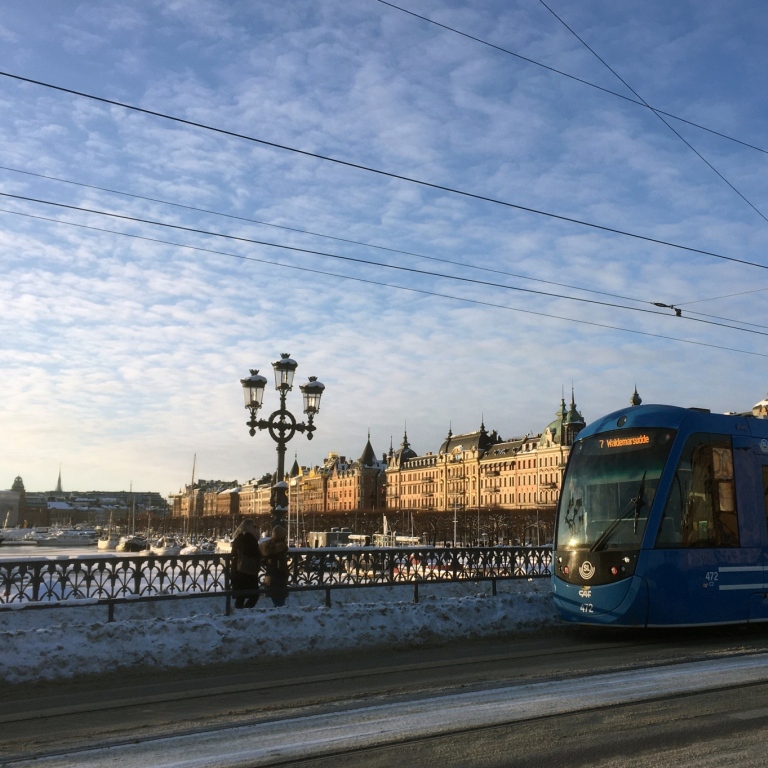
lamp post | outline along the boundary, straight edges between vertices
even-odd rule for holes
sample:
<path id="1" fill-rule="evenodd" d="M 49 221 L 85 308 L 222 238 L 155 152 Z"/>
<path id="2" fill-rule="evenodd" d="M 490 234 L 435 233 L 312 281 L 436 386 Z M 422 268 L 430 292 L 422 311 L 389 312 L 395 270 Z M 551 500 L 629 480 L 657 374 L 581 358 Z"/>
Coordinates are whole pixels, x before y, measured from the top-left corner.
<path id="1" fill-rule="evenodd" d="M 267 379 L 252 368 L 249 377 L 241 380 L 244 392 L 245 406 L 250 412 L 251 417 L 247 424 L 251 436 L 255 435 L 257 429 L 262 430 L 267 429 L 270 435 L 277 444 L 277 473 L 270 499 L 272 526 L 283 525 L 288 503 L 285 476 L 285 456 L 287 444 L 297 432 L 307 433 L 307 439 L 312 439 L 315 428 L 313 422 L 315 415 L 319 413 L 321 396 L 326 387 L 314 377 L 310 377 L 308 382 L 300 386 L 303 398 L 304 412 L 308 417 L 307 423 L 298 423 L 293 415 L 286 408 L 286 395 L 292 388 L 295 371 L 299 364 L 286 353 L 282 353 L 280 360 L 272 364 L 275 375 L 275 386 L 280 395 L 280 408 L 272 413 L 268 419 L 257 419 L 257 412 L 261 407 Z"/>

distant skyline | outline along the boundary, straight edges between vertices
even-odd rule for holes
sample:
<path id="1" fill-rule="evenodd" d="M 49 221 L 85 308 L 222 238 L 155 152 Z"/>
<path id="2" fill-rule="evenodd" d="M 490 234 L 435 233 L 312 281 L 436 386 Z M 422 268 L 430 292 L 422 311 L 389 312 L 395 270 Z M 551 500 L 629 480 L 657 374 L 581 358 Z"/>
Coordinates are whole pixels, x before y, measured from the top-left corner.
<path id="1" fill-rule="evenodd" d="M 288 408 L 301 416 L 300 384 L 313 374 L 327 386 L 313 441 L 297 434 L 287 451 L 303 465 L 317 465 L 331 450 L 353 455 L 370 439 L 378 456 L 407 435 L 416 452 L 436 451 L 448 430 L 470 432 L 484 423 L 506 438 L 543 430 L 570 389 L 587 422 L 626 404 L 636 384 L 644 402 L 745 411 L 768 393 L 768 173 L 764 136 L 767 6 L 754 0 L 728 6 L 715 0 L 609 2 L 422 0 L 394 3 L 332 0 L 167 2 L 75 4 L 30 0 L 5 7 L 0 23 L 0 269 L 0 489 L 20 475 L 28 489 L 53 489 L 61 463 L 63 489 L 143 489 L 171 493 L 190 480 L 194 454 L 199 477 L 244 480 L 274 470 L 275 445 L 265 432 L 249 438 L 239 380 L 255 367 L 272 380 L 271 364 L 285 351 L 300 363 Z M 219 133 L 39 85 L 44 83 L 216 128 Z M 280 402 L 270 385 L 261 412 L 267 416 Z"/>

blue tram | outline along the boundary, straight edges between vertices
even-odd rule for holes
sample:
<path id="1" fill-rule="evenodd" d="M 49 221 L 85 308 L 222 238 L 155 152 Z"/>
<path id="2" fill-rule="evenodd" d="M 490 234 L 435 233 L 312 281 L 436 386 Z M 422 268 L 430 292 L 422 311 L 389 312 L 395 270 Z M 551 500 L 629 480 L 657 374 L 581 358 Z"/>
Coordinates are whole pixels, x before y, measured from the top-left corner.
<path id="1" fill-rule="evenodd" d="M 719 415 L 700 410 L 658 405 L 640 405 L 614 412 L 585 427 L 574 441 L 558 506 L 554 550 L 552 589 L 557 610 L 564 620 L 586 624 L 647 627 L 681 626 L 768 621 L 768 420 L 747 415 Z"/>

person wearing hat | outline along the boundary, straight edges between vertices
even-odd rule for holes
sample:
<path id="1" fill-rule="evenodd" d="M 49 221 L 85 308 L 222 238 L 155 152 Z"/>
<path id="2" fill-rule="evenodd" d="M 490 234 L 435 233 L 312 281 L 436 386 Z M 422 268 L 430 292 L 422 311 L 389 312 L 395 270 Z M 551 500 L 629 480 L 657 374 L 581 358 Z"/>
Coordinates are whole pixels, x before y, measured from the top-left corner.
<path id="1" fill-rule="evenodd" d="M 231 583 L 235 598 L 235 609 L 253 608 L 259 600 L 259 574 L 261 566 L 261 555 L 259 547 L 258 533 L 252 520 L 246 518 L 235 532 L 231 549 L 232 554 L 231 563 Z"/>
<path id="2" fill-rule="evenodd" d="M 287 558 L 287 550 L 286 531 L 282 526 L 278 525 L 273 528 L 271 536 L 261 540 L 259 548 L 265 563 L 265 594 L 271 598 L 274 606 L 278 607 L 284 606 L 288 595 L 288 580 L 289 574 Z"/>

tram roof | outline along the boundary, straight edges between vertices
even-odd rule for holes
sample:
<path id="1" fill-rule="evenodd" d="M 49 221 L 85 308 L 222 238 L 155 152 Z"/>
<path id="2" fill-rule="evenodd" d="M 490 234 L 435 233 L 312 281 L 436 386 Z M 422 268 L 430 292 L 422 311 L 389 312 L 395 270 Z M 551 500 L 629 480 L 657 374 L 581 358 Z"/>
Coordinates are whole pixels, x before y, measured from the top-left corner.
<path id="1" fill-rule="evenodd" d="M 604 432 L 622 429 L 657 427 L 675 429 L 679 429 L 684 425 L 692 431 L 712 431 L 727 434 L 739 434 L 762 438 L 768 437 L 768 419 L 755 418 L 751 413 L 735 414 L 715 414 L 700 408 L 685 408 L 676 406 L 657 404 L 644 404 L 637 406 L 628 406 L 599 418 L 589 424 L 579 433 L 577 440 Z M 621 425 L 617 422 L 626 417 Z"/>

